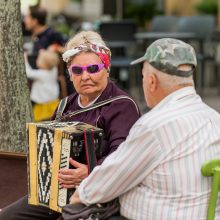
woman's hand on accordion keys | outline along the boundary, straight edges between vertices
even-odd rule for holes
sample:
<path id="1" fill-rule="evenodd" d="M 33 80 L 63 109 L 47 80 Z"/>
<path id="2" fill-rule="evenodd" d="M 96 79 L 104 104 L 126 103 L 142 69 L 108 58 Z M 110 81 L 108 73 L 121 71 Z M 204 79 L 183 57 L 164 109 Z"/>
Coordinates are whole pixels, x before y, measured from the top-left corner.
<path id="1" fill-rule="evenodd" d="M 81 181 L 87 177 L 88 175 L 88 169 L 87 165 L 80 163 L 76 161 L 71 158 L 70 159 L 69 161 L 71 165 L 75 167 L 75 169 L 60 169 L 58 176 L 58 179 L 60 183 L 61 183 L 64 188 L 74 188 L 81 183 Z"/>

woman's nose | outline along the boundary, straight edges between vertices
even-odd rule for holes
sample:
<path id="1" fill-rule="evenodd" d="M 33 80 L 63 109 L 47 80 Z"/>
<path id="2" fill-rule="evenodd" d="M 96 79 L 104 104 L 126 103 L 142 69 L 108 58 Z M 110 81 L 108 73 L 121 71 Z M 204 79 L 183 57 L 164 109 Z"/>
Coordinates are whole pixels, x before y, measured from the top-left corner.
<path id="1" fill-rule="evenodd" d="M 82 79 L 84 80 L 90 78 L 89 74 L 90 75 L 85 69 L 82 73 Z"/>

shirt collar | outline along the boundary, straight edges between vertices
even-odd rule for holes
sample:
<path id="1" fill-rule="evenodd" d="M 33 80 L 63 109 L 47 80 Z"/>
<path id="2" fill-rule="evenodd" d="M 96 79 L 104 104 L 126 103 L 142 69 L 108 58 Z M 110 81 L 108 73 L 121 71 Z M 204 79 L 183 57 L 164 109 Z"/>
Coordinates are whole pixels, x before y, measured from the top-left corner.
<path id="1" fill-rule="evenodd" d="M 156 105 L 152 110 L 158 110 L 164 107 L 165 105 L 166 107 L 168 103 L 171 103 L 181 99 L 187 96 L 194 95 L 196 95 L 196 92 L 194 87 L 192 86 L 188 86 L 177 90 L 173 92 L 167 96 Z"/>
<path id="2" fill-rule="evenodd" d="M 82 108 L 86 108 L 94 104 L 100 96 L 102 94 L 98 95 L 99 96 L 95 98 L 92 102 L 88 103 L 88 105 L 84 106 L 82 105 L 80 99 L 80 94 L 78 97 L 78 105 Z"/>

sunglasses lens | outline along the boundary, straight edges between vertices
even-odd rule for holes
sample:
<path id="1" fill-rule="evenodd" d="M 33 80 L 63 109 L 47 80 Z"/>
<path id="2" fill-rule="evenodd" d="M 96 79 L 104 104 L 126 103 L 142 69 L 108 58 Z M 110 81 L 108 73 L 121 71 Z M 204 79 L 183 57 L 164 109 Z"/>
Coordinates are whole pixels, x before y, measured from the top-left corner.
<path id="1" fill-rule="evenodd" d="M 90 73 L 97 73 L 99 70 L 99 66 L 95 64 L 93 65 L 91 65 L 87 67 L 87 71 Z"/>
<path id="2" fill-rule="evenodd" d="M 70 73 L 77 75 L 81 75 L 83 72 L 84 71 L 86 70 L 88 73 L 92 74 L 96 73 L 100 71 L 104 68 L 104 64 L 95 64 L 91 65 L 82 67 L 84 66 L 74 66 L 74 65 L 70 67 L 69 72 L 70 70 Z"/>
<path id="3" fill-rule="evenodd" d="M 76 66 L 72 66 L 71 70 L 73 74 L 79 75 L 80 74 L 84 71 L 83 70 L 81 67 Z"/>

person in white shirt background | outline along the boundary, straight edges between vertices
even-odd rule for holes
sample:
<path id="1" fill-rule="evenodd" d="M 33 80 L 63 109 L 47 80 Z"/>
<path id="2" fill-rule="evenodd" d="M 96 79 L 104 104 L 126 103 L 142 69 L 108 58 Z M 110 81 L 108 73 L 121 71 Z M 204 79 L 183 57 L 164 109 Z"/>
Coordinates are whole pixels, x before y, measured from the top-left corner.
<path id="1" fill-rule="evenodd" d="M 101 165 L 96 167 L 90 175 L 82 181 L 78 188 L 71 198 L 70 203 L 75 204 L 80 202 L 87 205 L 106 202 L 118 197 L 120 202 L 120 215 L 126 218 L 137 220 L 141 219 L 146 220 L 206 220 L 208 202 L 211 189 L 211 178 L 203 177 L 200 171 L 202 164 L 206 161 L 220 157 L 220 114 L 205 104 L 197 93 L 194 87 L 193 74 L 197 64 L 196 56 L 194 50 L 189 44 L 176 39 L 164 38 L 154 42 L 148 47 L 144 56 L 132 62 L 132 64 L 143 63 L 142 73 L 143 77 L 143 87 L 146 103 L 151 110 L 142 116 L 132 127 L 127 138 Z M 220 208 L 216 209 L 216 219 L 220 219 Z"/>
<path id="2" fill-rule="evenodd" d="M 59 96 L 59 85 L 57 80 L 58 74 L 58 69 L 57 67 L 59 62 L 59 58 L 57 54 L 56 53 L 49 50 L 40 50 L 39 54 L 36 61 L 36 66 L 37 64 L 38 69 L 33 69 L 26 60 L 25 65 L 26 63 L 26 71 L 27 77 L 33 80 L 33 82 L 31 90 L 31 101 L 35 103 L 44 103 L 52 101 L 58 98 Z"/>

